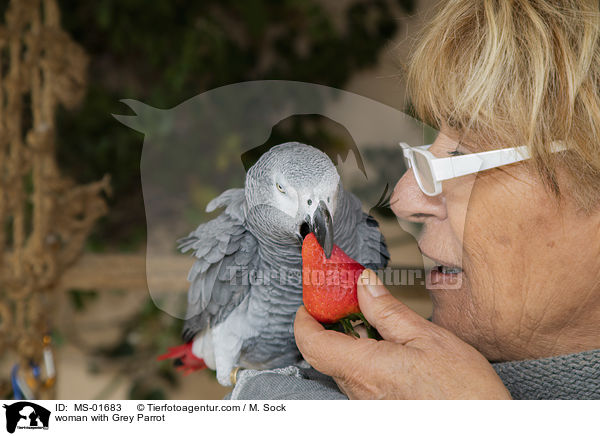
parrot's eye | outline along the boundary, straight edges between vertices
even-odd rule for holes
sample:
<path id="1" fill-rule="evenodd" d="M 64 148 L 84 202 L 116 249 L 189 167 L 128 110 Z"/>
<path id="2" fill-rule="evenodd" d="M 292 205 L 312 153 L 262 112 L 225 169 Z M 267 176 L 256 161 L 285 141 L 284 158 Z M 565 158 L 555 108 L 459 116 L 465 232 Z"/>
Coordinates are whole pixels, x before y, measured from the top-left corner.
<path id="1" fill-rule="evenodd" d="M 276 183 L 276 186 L 279 191 L 279 192 L 284 193 L 285 193 L 284 189 L 282 187 L 279 183 Z"/>

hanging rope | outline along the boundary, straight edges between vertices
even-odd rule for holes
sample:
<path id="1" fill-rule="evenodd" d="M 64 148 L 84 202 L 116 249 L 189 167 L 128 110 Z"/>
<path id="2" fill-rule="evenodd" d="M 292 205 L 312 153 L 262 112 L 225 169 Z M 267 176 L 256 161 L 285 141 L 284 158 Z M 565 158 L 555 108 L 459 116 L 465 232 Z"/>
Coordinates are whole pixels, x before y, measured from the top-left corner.
<path id="1" fill-rule="evenodd" d="M 55 0 L 11 0 L 5 13 L 5 20 L 0 29 L 0 356 L 14 356 L 13 372 L 0 377 L 0 395 L 6 396 L 11 385 L 15 396 L 23 395 L 38 398 L 52 398 L 55 378 L 50 339 L 54 298 L 53 291 L 59 277 L 78 257 L 96 219 L 108 212 L 102 193 L 109 193 L 109 180 L 107 176 L 101 181 L 80 186 L 60 174 L 55 157 L 55 111 L 59 103 L 69 109 L 77 105 L 84 95 L 88 60 L 84 51 L 60 27 L 59 10 Z"/>

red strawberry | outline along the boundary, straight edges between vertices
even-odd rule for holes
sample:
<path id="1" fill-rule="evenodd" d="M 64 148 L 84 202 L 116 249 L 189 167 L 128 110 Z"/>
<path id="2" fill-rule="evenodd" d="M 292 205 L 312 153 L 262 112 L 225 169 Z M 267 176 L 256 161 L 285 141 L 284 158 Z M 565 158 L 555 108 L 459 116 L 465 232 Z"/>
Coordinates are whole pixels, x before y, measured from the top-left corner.
<path id="1" fill-rule="evenodd" d="M 324 252 L 313 233 L 305 237 L 302 248 L 303 270 L 302 276 L 303 280 L 303 303 L 309 313 L 317 320 L 322 323 L 334 323 L 351 314 L 360 313 L 357 295 L 357 279 L 365 268 L 342 251 L 338 246 L 334 244 L 331 256 L 327 259 Z"/>

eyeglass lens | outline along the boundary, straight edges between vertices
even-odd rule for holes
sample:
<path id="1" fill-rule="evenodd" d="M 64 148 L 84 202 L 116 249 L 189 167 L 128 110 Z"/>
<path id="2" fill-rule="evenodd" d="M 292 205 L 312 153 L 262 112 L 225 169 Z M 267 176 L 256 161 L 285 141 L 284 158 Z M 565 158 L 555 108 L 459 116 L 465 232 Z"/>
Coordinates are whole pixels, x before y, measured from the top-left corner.
<path id="1" fill-rule="evenodd" d="M 432 174 L 431 169 L 427 160 L 425 156 L 418 152 L 413 152 L 414 160 L 415 168 L 414 167 L 415 175 L 419 180 L 423 188 L 427 193 L 431 193 L 435 192 L 435 188 Z"/>

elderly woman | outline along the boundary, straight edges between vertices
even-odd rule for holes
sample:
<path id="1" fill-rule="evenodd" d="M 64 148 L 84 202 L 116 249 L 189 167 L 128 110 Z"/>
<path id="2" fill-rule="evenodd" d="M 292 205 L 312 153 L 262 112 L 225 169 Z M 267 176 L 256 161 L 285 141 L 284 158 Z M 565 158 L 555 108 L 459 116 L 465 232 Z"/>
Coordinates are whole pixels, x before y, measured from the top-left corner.
<path id="1" fill-rule="evenodd" d="M 301 307 L 294 322 L 297 345 L 311 368 L 290 367 L 271 371 L 242 371 L 231 398 L 495 398 L 600 398 L 600 17 L 597 0 L 448 0 L 429 26 L 412 56 L 408 76 L 409 94 L 419 116 L 441 130 L 428 152 L 406 149 L 413 167 L 396 184 L 391 206 L 397 217 L 425 225 L 418 243 L 422 253 L 436 263 L 453 269 L 434 269 L 428 281 L 434 308 L 431 322 L 422 318 L 393 297 L 368 269 L 359 280 L 358 293 L 360 308 L 384 340 L 358 339 L 325 329 Z M 480 171 L 439 181 L 430 166 L 437 158 L 463 159 L 471 154 L 481 158 Z M 487 151 L 517 148 L 526 145 L 519 159 L 513 149 L 499 155 L 490 165 Z"/>

